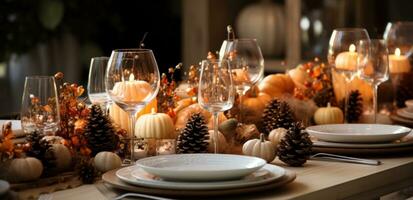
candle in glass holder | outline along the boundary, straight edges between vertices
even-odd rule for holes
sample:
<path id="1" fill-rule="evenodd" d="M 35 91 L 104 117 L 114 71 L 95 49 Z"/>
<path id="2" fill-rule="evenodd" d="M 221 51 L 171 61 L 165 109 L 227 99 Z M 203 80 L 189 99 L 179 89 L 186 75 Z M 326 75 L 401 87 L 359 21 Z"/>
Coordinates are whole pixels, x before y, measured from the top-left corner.
<path id="1" fill-rule="evenodd" d="M 355 52 L 356 48 L 354 44 L 351 44 L 349 47 L 349 51 L 342 52 L 338 54 L 335 60 L 335 65 L 337 69 L 346 70 L 352 70 L 352 71 L 357 69 L 357 52 Z"/>
<path id="2" fill-rule="evenodd" d="M 399 48 L 396 48 L 395 53 L 394 55 L 389 55 L 389 69 L 390 73 L 405 73 L 410 72 L 411 67 L 410 64 L 410 63 L 407 57 L 403 55 L 401 55 L 401 52 Z"/>

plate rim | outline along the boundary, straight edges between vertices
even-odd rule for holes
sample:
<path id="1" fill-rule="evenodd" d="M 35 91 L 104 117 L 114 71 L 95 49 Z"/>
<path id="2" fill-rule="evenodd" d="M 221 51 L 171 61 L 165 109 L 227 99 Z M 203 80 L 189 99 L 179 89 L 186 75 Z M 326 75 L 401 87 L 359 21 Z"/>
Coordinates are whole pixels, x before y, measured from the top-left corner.
<path id="1" fill-rule="evenodd" d="M 229 181 L 215 181 L 205 182 L 212 185 L 202 185 L 202 182 L 182 182 L 181 181 L 182 185 L 177 185 L 172 183 L 179 183 L 179 181 L 166 181 L 158 180 L 160 181 L 154 180 L 140 180 L 131 174 L 135 170 L 130 168 L 136 168 L 136 166 L 130 166 L 122 168 L 117 170 L 115 174 L 119 179 L 129 184 L 136 186 L 153 188 L 158 189 L 166 189 L 189 190 L 213 190 L 232 189 L 248 187 L 254 186 L 263 185 L 267 183 L 274 182 L 278 181 L 285 177 L 287 172 L 285 168 L 275 165 L 271 164 L 267 164 L 262 168 L 266 170 L 270 173 L 277 175 L 278 176 L 274 176 L 264 179 L 258 179 L 254 181 L 242 182 L 244 181 L 239 180 L 239 182 Z M 129 179 L 120 175 L 121 171 L 126 171 L 128 170 L 130 171 L 130 175 L 134 180 Z M 279 170 L 283 172 L 279 174 L 274 173 L 275 170 Z M 189 185 L 183 185 L 187 183 Z"/>

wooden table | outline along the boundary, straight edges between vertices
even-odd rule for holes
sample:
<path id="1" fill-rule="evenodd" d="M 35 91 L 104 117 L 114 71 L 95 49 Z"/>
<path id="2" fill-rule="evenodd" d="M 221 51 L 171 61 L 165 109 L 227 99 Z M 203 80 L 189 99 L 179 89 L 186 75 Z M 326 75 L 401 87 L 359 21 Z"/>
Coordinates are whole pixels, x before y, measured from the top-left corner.
<path id="1" fill-rule="evenodd" d="M 225 199 L 259 199 L 263 200 L 290 199 L 373 199 L 413 185 L 413 155 L 395 158 L 374 158 L 382 161 L 382 165 L 374 166 L 346 163 L 322 161 L 316 161 L 312 160 L 308 161 L 304 167 L 287 167 L 277 159 L 272 163 L 292 170 L 297 173 L 297 177 L 295 181 L 286 186 L 263 192 L 246 195 L 225 197 Z M 92 185 L 85 185 L 72 189 L 60 191 L 44 196 L 53 199 L 65 200 L 74 199 L 83 199 L 92 200 L 111 199 L 119 195 L 121 191 L 112 189 L 112 188 L 100 182 Z"/>

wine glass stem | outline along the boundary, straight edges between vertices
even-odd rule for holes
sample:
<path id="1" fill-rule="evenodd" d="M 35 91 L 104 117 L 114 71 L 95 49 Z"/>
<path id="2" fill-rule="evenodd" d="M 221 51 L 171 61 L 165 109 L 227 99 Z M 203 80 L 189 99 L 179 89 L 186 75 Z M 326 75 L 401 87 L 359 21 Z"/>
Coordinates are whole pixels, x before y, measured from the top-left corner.
<path id="1" fill-rule="evenodd" d="M 133 164 L 134 160 L 134 142 L 135 144 L 134 137 L 135 137 L 134 134 L 136 118 L 135 113 L 131 113 L 133 112 L 129 113 L 129 130 L 128 132 L 129 136 L 128 136 L 130 148 L 129 150 L 130 160 L 131 163 L 129 164 Z"/>
<path id="2" fill-rule="evenodd" d="M 374 83 L 373 84 L 373 110 L 374 114 L 373 119 L 374 123 L 377 123 L 377 116 L 378 104 L 377 100 L 378 101 L 377 97 L 378 93 L 377 95 L 378 89 L 378 84 Z"/>
<path id="3" fill-rule="evenodd" d="M 215 154 L 218 153 L 218 112 L 214 112 L 213 115 L 214 133 L 213 137 L 214 145 L 214 152 Z"/>

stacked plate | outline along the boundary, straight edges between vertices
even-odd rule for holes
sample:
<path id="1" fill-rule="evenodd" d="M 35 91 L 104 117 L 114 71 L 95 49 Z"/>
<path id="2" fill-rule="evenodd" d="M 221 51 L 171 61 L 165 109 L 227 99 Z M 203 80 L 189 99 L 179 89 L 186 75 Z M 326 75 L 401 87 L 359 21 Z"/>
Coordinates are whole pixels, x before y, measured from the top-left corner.
<path id="1" fill-rule="evenodd" d="M 315 149 L 316 152 L 336 153 L 345 154 L 381 154 L 392 153 L 411 150 L 413 149 L 413 133 L 411 133 L 411 129 L 403 126 L 378 124 L 333 124 L 329 125 L 321 125 L 308 127 L 306 130 L 312 136 Z"/>
<path id="2" fill-rule="evenodd" d="M 135 191 L 146 192 L 156 189 L 171 195 L 172 190 L 189 191 L 189 193 L 180 193 L 185 195 L 192 194 L 204 194 L 208 195 L 215 194 L 221 194 L 225 191 L 232 191 L 239 189 L 248 188 L 249 191 L 254 188 L 261 190 L 266 187 L 260 187 L 267 185 L 280 186 L 289 183 L 295 179 L 294 173 L 278 166 L 267 164 L 265 160 L 255 157 L 225 154 L 175 154 L 150 157 L 138 160 L 135 165 L 108 172 L 103 175 L 103 180 L 119 188 L 123 189 L 134 190 L 131 186 L 135 186 Z M 113 176 L 109 175 L 114 172 L 115 177 L 120 180 L 122 184 L 116 181 Z M 130 187 L 124 187 L 126 183 Z M 147 190 L 139 190 L 143 188 Z M 220 193 L 215 192 L 220 190 Z"/>

